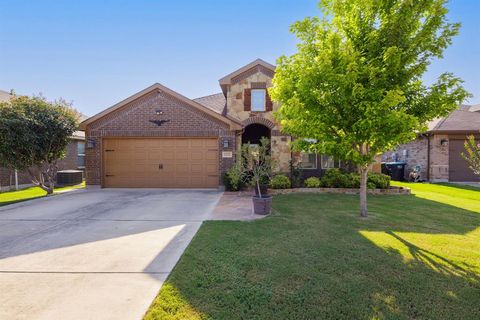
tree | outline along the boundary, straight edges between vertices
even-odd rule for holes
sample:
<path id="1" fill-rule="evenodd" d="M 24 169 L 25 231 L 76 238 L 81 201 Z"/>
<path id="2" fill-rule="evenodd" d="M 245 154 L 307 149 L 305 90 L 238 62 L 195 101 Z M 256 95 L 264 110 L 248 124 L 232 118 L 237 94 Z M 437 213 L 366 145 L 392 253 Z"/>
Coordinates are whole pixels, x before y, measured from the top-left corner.
<path id="1" fill-rule="evenodd" d="M 468 94 L 462 87 L 462 81 L 450 73 L 444 73 L 430 86 L 424 85 L 421 78 L 433 58 L 442 58 L 442 52 L 451 42 L 452 37 L 458 33 L 459 24 L 447 22 L 445 0 L 390 0 L 386 1 L 364 0 L 323 0 L 319 2 L 324 17 L 307 18 L 292 25 L 291 30 L 299 39 L 298 52 L 289 57 L 283 56 L 279 58 L 270 94 L 281 106 L 275 115 L 282 125 L 283 131 L 297 138 L 293 146 L 297 149 L 325 153 L 349 161 L 358 168 L 361 177 L 360 200 L 360 216 L 367 217 L 367 174 L 375 156 L 414 139 L 417 133 L 425 130 L 428 121 L 451 112 Z"/>
<path id="2" fill-rule="evenodd" d="M 57 170 L 56 160 L 65 156 L 65 151 L 71 136 L 78 126 L 78 114 L 63 100 L 50 103 L 40 97 L 33 97 L 19 96 L 0 104 L 0 165 L 7 168 L 28 171 L 34 184 L 46 191 L 47 195 L 53 193 L 54 181 Z"/>
<path id="3" fill-rule="evenodd" d="M 261 137 L 260 144 L 253 146 L 249 144 L 243 144 L 241 151 L 241 164 L 243 167 L 243 176 L 245 180 L 250 181 L 251 185 L 255 188 L 260 198 L 262 198 L 261 185 L 267 184 L 271 177 L 272 169 L 275 165 L 275 161 L 272 159 L 270 150 L 271 150 L 270 140 L 265 137 Z"/>
<path id="4" fill-rule="evenodd" d="M 467 153 L 462 153 L 461 156 L 466 160 L 468 164 L 470 169 L 477 175 L 480 175 L 480 142 L 476 144 L 474 135 L 469 135 L 467 142 L 466 140 L 464 144 L 466 152 Z"/>

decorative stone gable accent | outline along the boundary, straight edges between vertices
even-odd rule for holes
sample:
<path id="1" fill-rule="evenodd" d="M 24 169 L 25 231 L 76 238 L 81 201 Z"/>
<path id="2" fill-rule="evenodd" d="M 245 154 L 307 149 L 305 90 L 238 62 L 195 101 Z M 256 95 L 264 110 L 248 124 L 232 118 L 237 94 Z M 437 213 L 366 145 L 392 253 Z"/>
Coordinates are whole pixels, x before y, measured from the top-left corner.
<path id="1" fill-rule="evenodd" d="M 271 70 L 261 65 L 257 65 L 249 70 L 242 73 L 231 79 L 231 83 L 232 85 L 241 81 L 257 73 L 262 73 L 267 76 L 271 78 L 273 78 L 274 74 L 275 73 Z"/>

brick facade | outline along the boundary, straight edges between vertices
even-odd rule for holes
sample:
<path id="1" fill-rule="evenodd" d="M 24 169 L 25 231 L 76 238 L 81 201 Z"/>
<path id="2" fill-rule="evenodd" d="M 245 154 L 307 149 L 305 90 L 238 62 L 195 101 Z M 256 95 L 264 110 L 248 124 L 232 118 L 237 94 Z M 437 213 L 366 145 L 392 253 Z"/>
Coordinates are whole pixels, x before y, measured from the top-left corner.
<path id="1" fill-rule="evenodd" d="M 233 158 L 222 158 L 222 151 L 235 151 L 235 132 L 229 129 L 229 125 L 199 110 L 169 94 L 158 89 L 156 89 L 87 125 L 86 130 L 87 145 L 86 152 L 86 180 L 88 185 L 102 185 L 102 159 L 101 155 L 102 145 L 102 138 L 109 137 L 217 137 L 219 145 L 219 166 L 221 174 L 233 164 Z M 223 149 L 223 143 L 225 139 L 229 139 L 229 149 Z M 153 121 L 166 120 L 159 126 Z M 88 147 L 93 141 L 94 147 Z"/>
<path id="2" fill-rule="evenodd" d="M 405 177 L 407 180 L 409 172 L 411 172 L 415 166 L 419 165 L 421 168 L 420 175 L 422 180 L 427 180 L 428 160 L 428 137 L 424 136 L 420 136 L 410 143 L 401 145 L 394 150 L 390 152 L 385 153 L 382 157 L 382 162 L 387 162 L 402 161 L 407 163 L 405 170 Z"/>
<path id="3" fill-rule="evenodd" d="M 474 132 L 460 135 L 456 134 L 431 133 L 427 135 L 420 135 L 418 138 L 407 144 L 401 145 L 394 150 L 386 153 L 382 155 L 382 162 L 399 161 L 403 161 L 407 163 L 405 171 L 405 179 L 408 179 L 408 176 L 414 166 L 421 165 L 421 180 L 427 180 L 433 182 L 446 182 L 452 180 L 450 162 L 450 150 L 449 146 L 452 140 L 458 140 L 465 141 L 468 134 L 477 134 Z"/>

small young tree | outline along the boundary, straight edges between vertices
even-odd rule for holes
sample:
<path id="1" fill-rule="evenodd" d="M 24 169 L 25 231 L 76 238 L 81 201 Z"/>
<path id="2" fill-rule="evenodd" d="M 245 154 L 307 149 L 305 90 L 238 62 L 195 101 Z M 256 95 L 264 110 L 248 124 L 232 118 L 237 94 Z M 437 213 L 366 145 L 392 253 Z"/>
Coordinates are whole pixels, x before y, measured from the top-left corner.
<path id="1" fill-rule="evenodd" d="M 270 153 L 270 140 L 264 137 L 260 140 L 260 144 L 254 148 L 249 144 L 244 144 L 242 147 L 241 154 L 244 173 L 243 175 L 245 179 L 250 180 L 251 185 L 255 188 L 260 198 L 262 197 L 261 189 L 260 186 L 270 180 L 274 163 Z"/>
<path id="2" fill-rule="evenodd" d="M 0 104 L 0 165 L 7 168 L 28 171 L 34 184 L 45 190 L 49 194 L 53 193 L 54 180 L 57 170 L 56 160 L 65 156 L 65 151 L 71 136 L 78 126 L 78 114 L 64 101 L 49 103 L 44 98 L 20 96 Z"/>
<path id="3" fill-rule="evenodd" d="M 466 152 L 467 153 L 462 153 L 461 156 L 466 160 L 468 164 L 470 169 L 477 175 L 480 175 L 480 142 L 476 143 L 474 135 L 469 135 L 467 142 L 466 140 L 464 144 Z"/>
<path id="4" fill-rule="evenodd" d="M 321 0 L 320 5 L 324 18 L 307 18 L 294 24 L 290 29 L 299 39 L 298 52 L 289 57 L 280 57 L 270 93 L 273 99 L 282 104 L 276 115 L 283 127 L 283 131 L 299 138 L 308 138 L 309 143 L 297 138 L 296 147 L 339 157 L 356 165 L 361 176 L 360 215 L 367 217 L 367 174 L 375 156 L 415 138 L 417 133 L 426 129 L 426 123 L 434 118 L 447 115 L 468 95 L 461 85 L 462 81 L 449 73 L 442 74 L 434 84 L 427 86 L 422 83 L 422 77 L 433 58 L 442 58 L 442 52 L 451 42 L 452 37 L 458 33 L 459 25 L 447 22 L 445 0 L 417 0 L 413 1 L 397 0 L 381 1 L 359 0 Z"/>

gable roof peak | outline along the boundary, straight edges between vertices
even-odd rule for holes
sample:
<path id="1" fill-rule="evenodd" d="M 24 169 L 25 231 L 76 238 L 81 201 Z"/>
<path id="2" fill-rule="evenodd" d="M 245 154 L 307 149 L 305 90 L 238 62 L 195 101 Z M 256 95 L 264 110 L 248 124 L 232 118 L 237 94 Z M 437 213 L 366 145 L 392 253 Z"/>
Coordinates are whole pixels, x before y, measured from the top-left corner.
<path id="1" fill-rule="evenodd" d="M 210 109 L 196 101 L 190 99 L 182 95 L 177 92 L 170 89 L 157 82 L 150 86 L 125 99 L 114 105 L 89 118 L 80 123 L 80 129 L 85 130 L 87 125 L 125 106 L 131 102 L 153 91 L 157 90 L 169 95 L 194 108 L 198 109 L 211 116 L 225 123 L 229 124 L 232 129 L 238 129 L 238 124 L 234 123 L 232 120 L 225 117 Z"/>
<path id="2" fill-rule="evenodd" d="M 223 77 L 219 80 L 220 85 L 227 85 L 231 83 L 232 78 L 233 78 L 246 71 L 250 70 L 250 69 L 259 65 L 268 69 L 272 71 L 273 73 L 275 70 L 276 66 L 269 63 L 259 58 L 257 58 L 257 59 L 242 67 Z"/>

